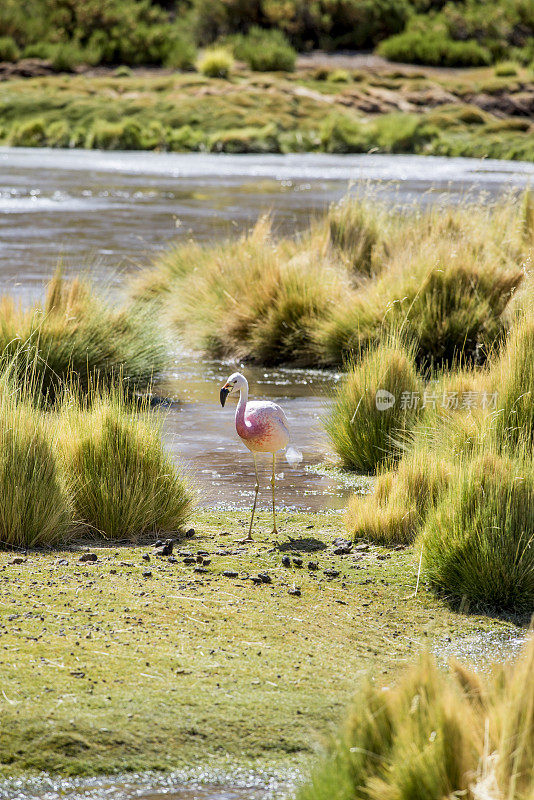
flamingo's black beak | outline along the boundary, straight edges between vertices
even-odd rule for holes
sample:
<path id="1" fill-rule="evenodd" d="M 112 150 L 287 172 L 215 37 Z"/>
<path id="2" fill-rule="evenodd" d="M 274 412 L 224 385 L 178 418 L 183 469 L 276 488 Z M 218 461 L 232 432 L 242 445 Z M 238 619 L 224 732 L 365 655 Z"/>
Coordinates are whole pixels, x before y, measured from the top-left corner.
<path id="1" fill-rule="evenodd" d="M 230 392 L 230 388 L 226 387 L 228 386 L 223 386 L 220 391 L 220 398 L 221 406 L 224 408 L 227 397 Z"/>

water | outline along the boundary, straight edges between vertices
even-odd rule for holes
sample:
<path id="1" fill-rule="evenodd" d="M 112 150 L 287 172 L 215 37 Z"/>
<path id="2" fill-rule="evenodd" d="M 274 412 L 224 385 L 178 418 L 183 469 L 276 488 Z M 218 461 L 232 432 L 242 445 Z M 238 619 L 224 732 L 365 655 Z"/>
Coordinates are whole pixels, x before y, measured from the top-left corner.
<path id="1" fill-rule="evenodd" d="M 277 232 L 287 234 L 304 227 L 332 201 L 369 185 L 391 203 L 453 203 L 470 191 L 492 197 L 513 187 L 523 187 L 534 179 L 534 164 L 485 160 L 405 156 L 255 155 L 247 156 L 79 151 L 0 148 L 0 289 L 26 303 L 41 297 L 44 283 L 60 258 L 68 275 L 89 269 L 96 283 L 115 295 L 121 291 L 125 275 L 142 267 L 171 240 L 193 236 L 204 241 L 234 234 L 251 226 L 261 212 L 272 210 Z M 252 502 L 254 480 L 252 457 L 235 436 L 231 404 L 222 410 L 218 401 L 219 386 L 236 366 L 205 362 L 179 353 L 174 368 L 157 391 L 174 400 L 166 415 L 165 438 L 173 453 L 185 462 L 199 489 L 201 504 L 240 506 Z M 311 370 L 262 370 L 245 368 L 253 398 L 270 398 L 282 404 L 290 421 L 295 445 L 304 452 L 304 463 L 294 468 L 279 460 L 277 490 L 280 503 L 290 508 L 340 510 L 351 487 L 328 472 L 321 474 L 315 468 L 331 455 L 320 424 L 337 375 Z M 261 461 L 262 503 L 269 504 L 268 461 Z"/>

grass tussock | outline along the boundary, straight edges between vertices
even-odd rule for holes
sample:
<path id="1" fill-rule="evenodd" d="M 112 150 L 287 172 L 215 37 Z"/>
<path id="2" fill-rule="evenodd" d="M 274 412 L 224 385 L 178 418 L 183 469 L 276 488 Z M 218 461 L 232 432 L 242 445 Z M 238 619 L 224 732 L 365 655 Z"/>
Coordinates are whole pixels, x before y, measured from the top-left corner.
<path id="1" fill-rule="evenodd" d="M 141 535 L 153 532 L 177 532 L 183 530 L 192 507 L 192 491 L 187 481 L 162 444 L 160 421 L 142 404 L 133 405 L 121 385 L 108 389 L 91 388 L 89 395 L 81 393 L 75 382 L 72 389 L 65 389 L 52 408 L 36 402 L 30 372 L 25 383 L 19 384 L 12 364 L 7 364 L 1 378 L 0 395 L 0 489 L 3 499 L 0 505 L 0 547 L 51 547 L 63 544 L 72 537 L 99 536 L 103 538 L 135 540 Z"/>
<path id="2" fill-rule="evenodd" d="M 430 583 L 450 597 L 476 605 L 515 611 L 531 611 L 534 606 L 534 473 L 528 451 L 523 451 L 523 456 L 506 457 L 490 451 L 477 455 L 458 466 L 435 507 L 428 515 L 420 536 L 425 572 Z"/>
<path id="3" fill-rule="evenodd" d="M 375 205 L 371 205 L 371 201 L 365 198 L 361 200 L 347 199 L 331 206 L 327 215 L 327 222 L 332 245 L 341 252 L 342 257 L 346 259 L 349 266 L 356 274 L 370 275 L 382 265 L 384 258 L 384 250 L 387 233 L 388 216 L 386 212 Z"/>
<path id="4" fill-rule="evenodd" d="M 310 364 L 313 360 L 312 331 L 316 318 L 322 315 L 330 304 L 341 299 L 349 285 L 348 277 L 336 270 L 324 256 L 325 243 L 310 236 L 302 247 L 292 240 L 274 241 L 271 235 L 270 219 L 262 216 L 249 235 L 215 248 L 203 248 L 188 244 L 167 255 L 159 268 L 150 272 L 135 289 L 137 298 L 144 301 L 163 297 L 171 322 L 179 331 L 188 346 L 196 347 L 216 358 L 235 357 L 251 359 L 267 364 L 291 363 Z"/>
<path id="5" fill-rule="evenodd" d="M 64 398 L 59 417 L 65 426 L 62 443 L 66 470 L 76 487 L 74 499 L 76 519 L 94 534 L 107 538 L 135 540 L 139 536 L 157 531 L 174 532 L 183 530 L 191 509 L 191 491 L 186 481 L 162 446 L 160 423 L 145 409 L 134 409 L 125 403 L 122 392 L 115 390 L 111 392 L 94 392 L 89 406 L 72 396 Z"/>
<path id="6" fill-rule="evenodd" d="M 533 748 L 534 744 L 534 640 L 531 638 L 515 662 L 495 665 L 490 676 L 479 674 L 453 661 L 448 672 L 439 669 L 432 655 L 424 652 L 394 686 L 383 686 L 369 679 L 357 696 L 343 728 L 308 782 L 297 793 L 298 800 L 349 800 L 357 796 L 375 800 L 440 800 L 445 797 L 461 796 L 473 800 L 484 798 L 513 798 L 517 800 L 531 800 L 534 787 Z"/>
<path id="7" fill-rule="evenodd" d="M 420 412 L 418 405 L 413 405 L 413 398 L 421 392 L 422 385 L 416 370 L 412 348 L 406 346 L 399 340 L 393 338 L 363 356 L 361 361 L 351 363 L 337 391 L 331 408 L 325 420 L 325 428 L 330 440 L 344 467 L 362 472 L 373 472 L 381 465 L 390 463 L 401 454 L 403 440 L 414 425 Z"/>
<path id="8" fill-rule="evenodd" d="M 40 546 L 52 546 L 66 541 L 73 529 L 73 484 L 70 476 L 62 468 L 57 432 L 42 413 L 16 392 L 3 375 L 0 391 L 0 547 L 30 548 Z"/>
<path id="9" fill-rule="evenodd" d="M 25 310 L 15 305 L 10 297 L 0 299 L 0 351 L 12 359 L 12 365 L 22 383 L 29 370 L 32 374 L 32 385 L 50 399 L 54 398 L 64 385 L 74 379 L 82 391 L 87 391 L 94 380 L 109 385 L 120 376 L 125 386 L 138 387 L 147 384 L 155 374 L 163 369 L 167 360 L 167 346 L 161 330 L 143 309 L 116 309 L 108 306 L 92 292 L 89 284 L 78 278 L 67 282 L 58 271 L 48 285 L 44 304 Z"/>
<path id="10" fill-rule="evenodd" d="M 438 458 L 432 453 L 422 451 L 401 459 L 396 470 L 381 472 L 378 476 L 373 494 L 366 496 L 354 496 L 349 502 L 346 514 L 347 529 L 354 539 L 363 538 L 388 546 L 395 544 L 409 544 L 413 542 L 418 531 L 421 527 L 430 508 L 433 507 L 447 486 L 451 476 L 452 463 L 442 458 Z"/>

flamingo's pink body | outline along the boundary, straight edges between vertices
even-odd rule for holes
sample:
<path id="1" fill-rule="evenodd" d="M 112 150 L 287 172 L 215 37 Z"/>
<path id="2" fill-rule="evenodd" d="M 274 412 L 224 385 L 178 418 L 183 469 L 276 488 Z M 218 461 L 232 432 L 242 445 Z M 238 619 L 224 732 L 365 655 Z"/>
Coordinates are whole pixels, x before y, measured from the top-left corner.
<path id="1" fill-rule="evenodd" d="M 290 438 L 288 421 L 281 407 L 271 401 L 248 401 L 248 383 L 245 377 L 239 373 L 233 373 L 221 390 L 221 403 L 224 407 L 227 395 L 233 391 L 239 390 L 240 395 L 235 416 L 235 424 L 238 435 L 252 453 L 254 460 L 254 466 L 256 475 L 255 496 L 249 530 L 248 539 L 252 539 L 252 528 L 259 487 L 259 480 L 256 461 L 256 453 L 271 453 L 273 458 L 271 482 L 274 532 L 277 532 L 276 525 L 275 500 L 275 459 L 276 453 L 288 445 Z"/>
<path id="2" fill-rule="evenodd" d="M 266 401 L 258 402 L 254 401 L 248 402 L 242 392 L 236 411 L 235 419 L 236 431 L 247 447 L 252 451 L 258 452 L 275 453 L 286 447 L 289 442 L 289 432 L 287 420 L 283 411 L 277 404 Z"/>

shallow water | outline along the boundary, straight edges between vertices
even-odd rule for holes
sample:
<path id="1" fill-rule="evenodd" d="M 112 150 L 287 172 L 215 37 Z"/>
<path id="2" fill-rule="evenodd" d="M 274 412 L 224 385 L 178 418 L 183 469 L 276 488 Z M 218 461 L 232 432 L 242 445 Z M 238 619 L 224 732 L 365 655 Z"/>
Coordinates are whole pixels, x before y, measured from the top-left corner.
<path id="1" fill-rule="evenodd" d="M 304 227 L 332 201 L 368 185 L 390 203 L 454 203 L 468 192 L 491 197 L 515 187 L 523 187 L 534 178 L 534 164 L 468 159 L 375 155 L 333 156 L 329 155 L 245 156 L 0 148 L 0 289 L 27 303 L 42 296 L 43 285 L 60 258 L 67 274 L 89 269 L 96 283 L 119 294 L 124 275 L 146 265 L 169 241 L 192 236 L 205 241 L 233 234 L 250 226 L 260 213 L 271 210 L 279 233 L 290 233 Z M 235 436 L 231 403 L 223 411 L 218 402 L 219 385 L 235 367 L 178 355 L 174 368 L 157 391 L 173 400 L 166 415 L 165 437 L 173 452 L 185 461 L 198 486 L 203 504 L 240 506 L 251 503 L 254 484 L 252 458 Z M 282 403 L 292 426 L 294 443 L 305 455 L 301 466 L 291 467 L 281 458 L 278 467 L 278 502 L 288 507 L 313 510 L 342 508 L 349 486 L 330 472 L 319 474 L 315 468 L 330 454 L 321 429 L 321 418 L 337 376 L 330 372 L 244 369 L 251 382 L 251 398 L 269 398 Z M 259 499 L 269 505 L 268 457 L 261 462 L 263 488 Z"/>

